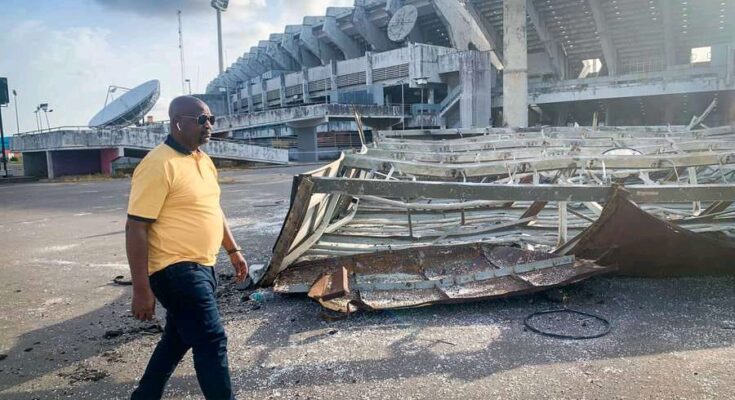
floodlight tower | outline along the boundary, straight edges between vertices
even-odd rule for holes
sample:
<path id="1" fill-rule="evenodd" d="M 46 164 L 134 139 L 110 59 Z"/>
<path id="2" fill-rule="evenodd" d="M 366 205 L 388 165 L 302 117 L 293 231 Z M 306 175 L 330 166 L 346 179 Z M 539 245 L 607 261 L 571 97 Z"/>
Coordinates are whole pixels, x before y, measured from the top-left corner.
<path id="1" fill-rule="evenodd" d="M 224 72 L 223 47 L 222 38 L 221 15 L 222 12 L 226 11 L 228 6 L 229 0 L 211 0 L 211 6 L 216 10 L 217 24 L 218 45 L 219 61 L 219 72 L 220 74 Z"/>

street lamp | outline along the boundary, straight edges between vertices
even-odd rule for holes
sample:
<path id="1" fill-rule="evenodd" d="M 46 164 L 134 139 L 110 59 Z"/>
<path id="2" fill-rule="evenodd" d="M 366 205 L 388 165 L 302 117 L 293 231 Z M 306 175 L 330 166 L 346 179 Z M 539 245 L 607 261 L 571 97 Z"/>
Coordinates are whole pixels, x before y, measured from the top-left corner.
<path id="1" fill-rule="evenodd" d="M 14 97 L 15 110 L 16 118 L 17 132 L 15 133 L 19 134 L 20 133 L 19 120 L 18 114 L 18 110 L 17 93 L 15 89 L 14 90 L 13 88 L 12 93 Z"/>
<path id="2" fill-rule="evenodd" d="M 191 85 L 191 80 L 189 79 L 185 79 L 186 84 L 187 82 L 188 88 L 188 94 L 190 95 L 192 94 Z"/>
<path id="3" fill-rule="evenodd" d="M 37 123 L 37 131 L 40 131 L 41 129 L 40 122 L 40 118 L 38 114 L 40 110 L 40 108 L 38 105 L 34 112 L 36 121 Z"/>
<path id="4" fill-rule="evenodd" d="M 217 24 L 218 47 L 219 63 L 219 69 L 220 75 L 224 70 L 223 47 L 222 38 L 221 13 L 226 10 L 228 6 L 229 0 L 211 0 L 211 6 L 216 10 Z"/>
<path id="5" fill-rule="evenodd" d="M 39 103 L 38 109 L 44 112 L 44 113 L 49 131 L 51 130 L 49 121 L 48 114 L 49 112 L 53 112 L 53 109 L 49 109 L 48 103 L 41 103 L 40 105 Z"/>
<path id="6" fill-rule="evenodd" d="M 7 78 L 3 77 L 4 78 L 0 78 L 0 158 L 4 171 L 4 177 L 7 178 L 8 176 L 7 163 L 4 132 L 2 117 L 2 107 L 7 106 L 9 102 L 9 98 L 7 88 Z"/>

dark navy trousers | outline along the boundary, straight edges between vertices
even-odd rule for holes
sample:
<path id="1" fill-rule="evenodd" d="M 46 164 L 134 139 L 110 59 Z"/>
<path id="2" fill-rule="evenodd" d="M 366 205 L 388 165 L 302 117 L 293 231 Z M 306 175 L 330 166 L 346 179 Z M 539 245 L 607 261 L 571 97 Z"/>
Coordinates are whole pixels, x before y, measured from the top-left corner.
<path id="1" fill-rule="evenodd" d="M 192 349 L 195 370 L 200 387 L 206 400 L 229 400 L 233 399 L 227 356 L 227 338 L 220 319 L 215 294 L 217 279 L 213 268 L 189 262 L 185 262 L 172 265 L 150 276 L 150 283 L 154 295 L 166 310 L 166 324 L 162 336 L 153 353 L 138 387 L 131 396 L 131 400 L 161 399 L 166 384 L 180 361 L 189 349 Z"/>

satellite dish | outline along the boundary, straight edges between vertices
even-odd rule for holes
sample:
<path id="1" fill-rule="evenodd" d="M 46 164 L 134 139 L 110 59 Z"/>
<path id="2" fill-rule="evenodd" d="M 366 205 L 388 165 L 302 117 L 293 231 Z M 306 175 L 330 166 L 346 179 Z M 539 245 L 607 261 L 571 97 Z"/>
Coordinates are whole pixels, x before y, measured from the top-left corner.
<path id="1" fill-rule="evenodd" d="M 391 41 L 400 42 L 407 38 L 416 26 L 418 18 L 418 9 L 412 5 L 406 5 L 397 10 L 389 22 L 387 29 L 388 36 Z"/>
<path id="2" fill-rule="evenodd" d="M 131 125 L 140 120 L 151 110 L 157 101 L 160 95 L 160 82 L 157 80 L 151 80 L 140 85 L 128 91 L 118 98 L 108 104 L 91 119 L 89 123 L 89 127 L 123 127 Z"/>

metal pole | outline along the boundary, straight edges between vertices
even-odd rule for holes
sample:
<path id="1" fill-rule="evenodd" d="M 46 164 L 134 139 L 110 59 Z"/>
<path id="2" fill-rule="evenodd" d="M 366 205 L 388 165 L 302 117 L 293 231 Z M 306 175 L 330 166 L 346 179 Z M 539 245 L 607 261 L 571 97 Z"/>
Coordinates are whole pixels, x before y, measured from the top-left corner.
<path id="1" fill-rule="evenodd" d="M 225 93 L 225 97 L 227 104 L 228 116 L 231 115 L 232 115 L 232 106 L 230 97 L 229 86 L 227 82 L 225 85 L 226 92 Z M 265 99 L 265 95 L 261 98 Z"/>
<path id="2" fill-rule="evenodd" d="M 402 81 L 401 85 L 401 89 L 402 107 L 402 122 L 403 130 L 405 130 L 405 103 L 404 88 L 404 84 Z"/>
<path id="3" fill-rule="evenodd" d="M 36 121 L 37 123 L 37 131 L 40 131 L 41 129 L 40 122 L 40 118 L 38 114 L 39 110 L 39 108 L 37 108 L 34 112 Z"/>
<path id="4" fill-rule="evenodd" d="M 4 170 L 4 177 L 8 178 L 7 164 L 5 144 L 4 135 L 4 131 L 2 117 L 2 107 L 0 107 L 0 134 L 1 157 Z"/>
<path id="5" fill-rule="evenodd" d="M 15 106 L 16 124 L 17 128 L 17 132 L 15 133 L 20 133 L 19 120 L 18 111 L 17 94 L 16 90 L 13 90 L 14 100 Z"/>
<path id="6" fill-rule="evenodd" d="M 181 14 L 181 10 L 177 10 L 178 20 L 179 45 L 180 53 L 181 77 L 182 95 L 186 93 L 185 81 L 185 70 L 184 57 L 183 38 L 182 29 Z"/>
<path id="7" fill-rule="evenodd" d="M 46 110 L 44 110 L 45 118 L 46 116 L 47 126 L 48 130 L 51 131 L 48 115 L 48 111 Z"/>
<path id="8" fill-rule="evenodd" d="M 219 72 L 220 74 L 224 72 L 223 46 L 222 39 L 221 13 L 221 10 L 217 9 L 216 8 L 217 26 L 218 45 L 219 63 Z"/>
<path id="9" fill-rule="evenodd" d="M 424 89 L 422 85 L 421 87 L 421 109 L 421 130 L 423 130 L 423 118 L 424 112 L 423 112 L 424 94 Z"/>

